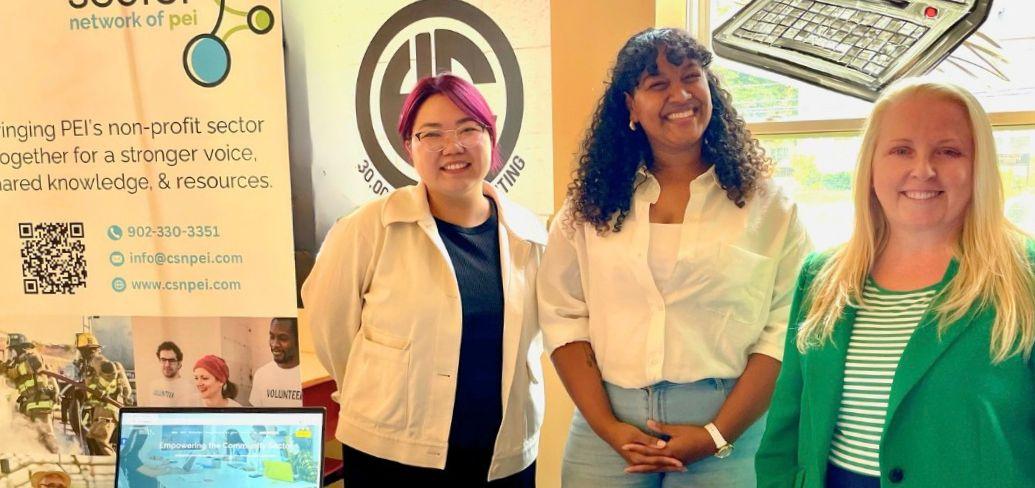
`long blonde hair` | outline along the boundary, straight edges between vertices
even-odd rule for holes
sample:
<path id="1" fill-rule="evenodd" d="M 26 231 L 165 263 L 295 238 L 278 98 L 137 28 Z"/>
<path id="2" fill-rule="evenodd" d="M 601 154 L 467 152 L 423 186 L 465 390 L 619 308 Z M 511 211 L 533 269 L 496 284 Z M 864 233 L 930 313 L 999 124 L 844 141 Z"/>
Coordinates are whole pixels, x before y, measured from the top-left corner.
<path id="1" fill-rule="evenodd" d="M 968 111 L 974 144 L 973 192 L 956 250 L 959 267 L 956 275 L 941 293 L 938 309 L 939 334 L 974 307 L 992 307 L 996 313 L 991 335 L 990 354 L 993 363 L 998 363 L 1018 353 L 1030 359 L 1035 339 L 1035 284 L 1027 254 L 1028 236 L 1004 217 L 1004 196 L 991 124 L 979 103 L 967 90 L 952 84 L 916 78 L 903 80 L 888 88 L 875 104 L 866 124 L 853 183 L 853 197 L 856 217 L 852 234 L 847 243 L 835 250 L 818 271 L 808 292 L 809 304 L 796 339 L 800 352 L 830 340 L 836 323 L 846 307 L 862 305 L 862 289 L 873 264 L 886 245 L 889 233 L 887 220 L 872 190 L 872 163 L 884 113 L 894 102 L 905 98 L 928 94 L 958 103 Z"/>

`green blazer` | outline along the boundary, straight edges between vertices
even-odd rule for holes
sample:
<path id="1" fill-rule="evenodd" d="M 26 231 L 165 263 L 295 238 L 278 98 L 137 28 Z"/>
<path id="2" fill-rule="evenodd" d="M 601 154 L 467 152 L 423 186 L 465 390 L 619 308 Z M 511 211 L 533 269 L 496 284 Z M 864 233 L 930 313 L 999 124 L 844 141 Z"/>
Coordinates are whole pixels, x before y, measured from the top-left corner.
<path id="1" fill-rule="evenodd" d="M 1016 355 L 996 366 L 991 363 L 989 350 L 994 311 L 974 309 L 938 336 L 936 318 L 928 311 L 905 348 L 892 383 L 884 433 L 880 442 L 881 487 L 991 487 L 996 488 L 1035 487 L 1035 364 Z M 768 416 L 767 425 L 756 459 L 758 487 L 823 487 L 835 424 L 841 399 L 846 352 L 856 311 L 849 306 L 836 326 L 831 342 L 799 354 L 795 343 L 797 328 L 807 311 L 802 298 L 828 254 L 813 254 L 807 258 L 799 277 L 792 306 L 782 367 Z M 947 282 L 956 274 L 956 264 L 954 260 L 943 279 Z"/>

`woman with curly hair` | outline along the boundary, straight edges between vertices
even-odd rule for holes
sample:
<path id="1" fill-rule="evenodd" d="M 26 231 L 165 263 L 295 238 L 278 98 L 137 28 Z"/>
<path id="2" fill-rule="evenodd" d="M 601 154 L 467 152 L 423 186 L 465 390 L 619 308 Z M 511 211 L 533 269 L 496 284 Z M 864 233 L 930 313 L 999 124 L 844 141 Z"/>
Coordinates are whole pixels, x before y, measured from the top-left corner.
<path id="1" fill-rule="evenodd" d="M 762 420 L 779 368 L 794 282 L 801 262 L 812 246 L 792 204 L 769 179 L 771 164 L 732 106 L 730 97 L 709 68 L 712 55 L 683 30 L 650 28 L 629 39 L 621 51 L 585 139 L 568 199 L 552 227 L 538 278 L 540 321 L 548 348 L 560 376 L 577 407 L 564 456 L 563 483 L 565 487 L 599 486 L 756 486 L 752 460 L 763 430 Z"/>

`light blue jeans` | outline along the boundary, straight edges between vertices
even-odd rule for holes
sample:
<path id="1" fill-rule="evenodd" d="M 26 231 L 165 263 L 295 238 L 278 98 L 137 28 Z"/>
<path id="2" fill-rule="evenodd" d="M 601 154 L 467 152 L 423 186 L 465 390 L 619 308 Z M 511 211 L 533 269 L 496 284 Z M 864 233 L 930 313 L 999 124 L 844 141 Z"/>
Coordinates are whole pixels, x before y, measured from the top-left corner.
<path id="1" fill-rule="evenodd" d="M 628 466 L 623 458 L 593 432 L 580 412 L 575 410 L 565 450 L 562 472 L 562 487 L 567 488 L 612 488 L 695 487 L 752 488 L 756 486 L 754 460 L 764 429 L 764 416 L 735 441 L 733 453 L 725 459 L 709 457 L 689 465 L 686 472 L 675 473 L 628 474 L 623 471 Z M 615 416 L 620 420 L 633 425 L 649 433 L 646 423 L 649 418 L 666 424 L 681 424 L 704 425 L 711 421 L 724 402 L 736 380 L 706 379 L 694 383 L 682 384 L 663 382 L 644 389 L 627 389 L 604 383 Z"/>

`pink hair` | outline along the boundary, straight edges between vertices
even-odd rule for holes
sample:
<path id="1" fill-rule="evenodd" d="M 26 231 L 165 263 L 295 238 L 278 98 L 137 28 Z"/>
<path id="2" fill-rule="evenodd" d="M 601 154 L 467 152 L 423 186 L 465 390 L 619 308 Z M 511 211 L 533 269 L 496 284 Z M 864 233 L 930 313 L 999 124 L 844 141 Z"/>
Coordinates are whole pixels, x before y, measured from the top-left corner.
<path id="1" fill-rule="evenodd" d="M 405 142 L 411 137 L 414 124 L 418 110 L 429 97 L 436 94 L 443 94 L 463 112 L 474 119 L 486 128 L 489 134 L 492 145 L 491 157 L 492 169 L 497 170 L 503 166 L 497 143 L 497 129 L 495 117 L 484 97 L 472 83 L 449 73 L 443 73 L 438 75 L 420 79 L 403 104 L 398 124 L 398 132 Z"/>

